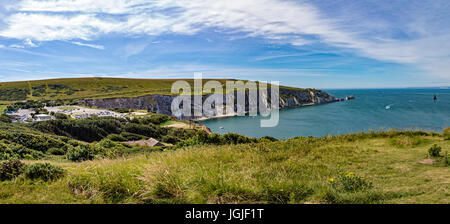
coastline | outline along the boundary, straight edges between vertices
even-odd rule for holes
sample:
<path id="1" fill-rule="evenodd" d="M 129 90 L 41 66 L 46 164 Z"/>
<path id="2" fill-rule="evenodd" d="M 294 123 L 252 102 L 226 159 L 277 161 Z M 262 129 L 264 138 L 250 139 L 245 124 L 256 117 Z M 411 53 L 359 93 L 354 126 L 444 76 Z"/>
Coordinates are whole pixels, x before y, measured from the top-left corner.
<path id="1" fill-rule="evenodd" d="M 236 112 L 235 112 L 231 114 L 226 114 L 222 115 L 207 117 L 203 116 L 199 118 L 194 119 L 192 120 L 196 122 L 200 121 L 203 121 L 216 119 L 220 119 L 225 118 L 238 116 Z M 311 106 L 315 106 L 325 104 L 329 104 L 327 103 L 308 103 L 304 104 L 296 106 L 292 106 L 280 108 L 280 110 L 284 110 L 289 109 L 298 108 Z M 332 102 L 330 103 L 341 102 L 339 101 L 334 101 L 336 102 Z M 246 116 L 248 113 L 248 111 L 246 111 Z"/>

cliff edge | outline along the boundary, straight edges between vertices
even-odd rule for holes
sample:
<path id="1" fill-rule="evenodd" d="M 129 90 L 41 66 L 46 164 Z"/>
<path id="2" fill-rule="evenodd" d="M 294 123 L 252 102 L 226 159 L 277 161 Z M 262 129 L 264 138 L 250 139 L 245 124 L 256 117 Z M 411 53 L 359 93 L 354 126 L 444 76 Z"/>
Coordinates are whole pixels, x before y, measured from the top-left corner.
<path id="1" fill-rule="evenodd" d="M 176 96 L 172 95 L 162 95 L 156 94 L 154 95 L 149 95 L 137 97 L 105 98 L 107 99 L 87 99 L 79 100 L 79 103 L 86 106 L 103 108 L 107 109 L 122 108 L 145 110 L 156 113 L 164 114 L 172 116 L 171 105 L 172 102 Z M 279 96 L 274 96 L 279 98 L 279 108 L 287 108 L 303 106 L 329 103 L 342 100 L 331 95 L 324 91 L 318 90 L 305 90 L 295 89 L 279 88 Z M 233 94 L 237 94 L 237 92 L 224 94 L 224 102 L 229 98 L 233 97 Z M 201 117 L 179 117 L 179 119 L 198 119 L 206 116 L 205 114 Z M 200 106 L 195 104 L 192 99 L 192 102 L 191 108 L 197 108 Z M 212 94 L 206 94 L 202 96 L 204 101 Z M 248 111 L 249 103 L 246 99 L 245 111 Z M 235 104 L 234 108 L 235 113 L 239 106 Z M 248 92 L 245 92 L 246 98 L 248 100 Z M 267 95 L 270 97 L 270 88 Z M 233 115 L 225 115 L 229 117 Z"/>

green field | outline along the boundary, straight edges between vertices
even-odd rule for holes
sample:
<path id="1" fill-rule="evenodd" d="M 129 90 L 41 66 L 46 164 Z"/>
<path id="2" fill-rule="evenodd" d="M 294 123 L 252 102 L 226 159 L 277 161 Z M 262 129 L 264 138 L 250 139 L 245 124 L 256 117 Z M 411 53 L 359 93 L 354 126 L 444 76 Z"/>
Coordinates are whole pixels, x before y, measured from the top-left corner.
<path id="1" fill-rule="evenodd" d="M 0 103 L 8 104 L 12 101 L 35 100 L 45 99 L 49 100 L 64 99 L 64 100 L 73 99 L 105 98 L 126 97 L 133 97 L 156 94 L 172 95 L 171 90 L 172 85 L 175 81 L 182 80 L 187 81 L 193 89 L 194 83 L 192 79 L 134 79 L 112 78 L 70 78 L 68 79 L 59 79 L 15 82 L 0 83 Z M 219 82 L 224 83 L 228 80 L 219 79 Z M 211 81 L 208 79 L 204 79 L 203 82 Z M 290 87 L 281 87 L 284 88 L 297 89 Z"/>
<path id="2" fill-rule="evenodd" d="M 198 145 L 160 152 L 143 152 L 111 159 L 101 159 L 79 163 L 60 160 L 48 160 L 49 163 L 63 167 L 67 172 L 67 176 L 52 182 L 37 181 L 19 177 L 14 180 L 0 182 L 0 203 L 284 203 L 450 203 L 450 169 L 441 158 L 433 158 L 426 160 L 429 156 L 427 151 L 434 143 L 442 147 L 442 154 L 450 150 L 450 143 L 440 134 L 434 133 L 389 131 L 385 132 L 318 138 L 295 138 L 281 141 L 219 146 L 209 145 Z M 350 188 L 359 185 L 367 187 L 362 189 Z M 42 162 L 28 160 L 28 164 Z M 350 190 L 341 187 L 349 185 Z"/>

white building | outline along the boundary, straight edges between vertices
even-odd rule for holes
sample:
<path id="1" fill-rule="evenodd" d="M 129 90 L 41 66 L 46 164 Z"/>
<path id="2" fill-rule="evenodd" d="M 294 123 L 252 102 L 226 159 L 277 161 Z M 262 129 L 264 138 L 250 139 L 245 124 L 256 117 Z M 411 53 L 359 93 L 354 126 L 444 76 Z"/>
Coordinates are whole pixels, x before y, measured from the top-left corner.
<path id="1" fill-rule="evenodd" d="M 37 114 L 39 115 L 35 115 L 35 117 L 34 121 L 43 121 L 55 119 L 55 118 L 49 115 L 45 114 Z"/>

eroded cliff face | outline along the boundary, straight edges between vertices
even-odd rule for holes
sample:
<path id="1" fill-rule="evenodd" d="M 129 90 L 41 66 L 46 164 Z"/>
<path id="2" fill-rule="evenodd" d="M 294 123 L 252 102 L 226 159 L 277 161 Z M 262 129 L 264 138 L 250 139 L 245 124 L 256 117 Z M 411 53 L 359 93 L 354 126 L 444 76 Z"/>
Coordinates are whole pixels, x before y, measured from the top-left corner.
<path id="1" fill-rule="evenodd" d="M 107 109 L 120 108 L 126 108 L 144 110 L 148 110 L 148 111 L 172 116 L 171 105 L 176 96 L 162 95 L 147 95 L 147 96 L 128 98 L 91 99 L 81 100 L 79 103 L 86 106 L 103 108 Z M 273 96 L 275 97 L 279 97 L 279 108 L 285 108 L 296 107 L 308 105 L 321 104 L 335 102 L 340 100 L 325 92 L 320 90 L 311 91 L 309 90 L 279 89 L 279 95 Z M 233 113 L 238 111 L 238 109 L 242 109 L 247 112 L 249 111 L 249 105 L 254 104 L 260 105 L 256 102 L 252 102 L 247 91 L 245 94 L 245 108 L 239 108 L 241 105 L 234 104 Z M 233 101 L 233 93 L 236 98 L 237 92 L 225 94 L 223 100 L 225 106 L 227 100 L 232 100 L 232 102 L 236 102 L 236 100 Z M 178 119 L 196 119 L 202 117 L 215 116 L 210 114 L 204 114 L 201 116 L 182 116 Z M 192 97 L 191 102 L 191 108 L 201 108 L 202 105 L 196 105 Z M 211 94 L 209 94 L 202 96 L 202 102 L 204 102 Z M 267 94 L 269 99 L 273 98 L 269 88 L 266 94 Z M 270 100 L 266 106 L 267 107 L 271 107 Z M 213 104 L 213 108 L 217 108 L 216 105 Z M 258 93 L 257 92 L 259 98 L 259 91 Z"/>

